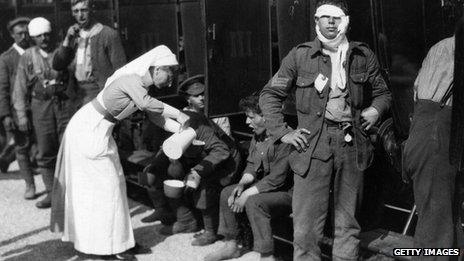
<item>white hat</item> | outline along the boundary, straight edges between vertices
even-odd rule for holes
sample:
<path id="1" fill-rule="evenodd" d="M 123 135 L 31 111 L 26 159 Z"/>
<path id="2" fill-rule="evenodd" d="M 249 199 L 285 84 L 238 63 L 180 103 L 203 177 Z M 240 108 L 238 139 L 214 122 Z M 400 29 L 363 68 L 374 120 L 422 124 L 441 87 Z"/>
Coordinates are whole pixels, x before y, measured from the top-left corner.
<path id="1" fill-rule="evenodd" d="M 29 35 L 33 37 L 38 36 L 45 33 L 49 33 L 52 31 L 51 28 L 51 23 L 46 19 L 42 17 L 36 17 L 30 21 L 28 26 L 29 34 Z"/>
<path id="2" fill-rule="evenodd" d="M 176 57 L 168 47 L 164 45 L 159 45 L 151 50 L 132 61 L 116 71 L 112 76 L 107 79 L 105 86 L 107 86 L 111 83 L 116 79 L 124 75 L 135 74 L 142 76 L 146 74 L 150 66 L 166 66 L 179 65 Z"/>

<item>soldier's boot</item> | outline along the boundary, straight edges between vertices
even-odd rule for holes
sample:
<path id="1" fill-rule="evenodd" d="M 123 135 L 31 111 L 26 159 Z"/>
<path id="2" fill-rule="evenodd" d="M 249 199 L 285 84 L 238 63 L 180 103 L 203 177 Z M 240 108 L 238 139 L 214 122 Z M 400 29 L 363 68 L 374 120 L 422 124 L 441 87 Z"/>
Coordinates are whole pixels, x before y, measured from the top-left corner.
<path id="1" fill-rule="evenodd" d="M 242 251 L 236 240 L 229 240 L 225 242 L 224 246 L 217 250 L 207 255 L 203 260 L 206 261 L 215 261 L 232 259 L 240 257 L 242 255 Z"/>
<path id="2" fill-rule="evenodd" d="M 203 246 L 212 244 L 218 240 L 219 238 L 217 234 L 219 215 L 217 207 L 211 207 L 204 210 L 202 210 L 202 217 L 204 225 L 204 232 L 198 235 L 197 234 L 195 238 L 190 245 L 195 246 Z"/>
<path id="3" fill-rule="evenodd" d="M 157 189 L 150 187 L 147 191 L 152 202 L 155 210 L 149 215 L 140 220 L 144 223 L 149 223 L 154 222 L 160 220 L 162 224 L 167 225 L 174 223 L 175 219 L 175 215 L 171 210 L 168 205 L 163 191 L 159 189 Z"/>
<path id="4" fill-rule="evenodd" d="M 198 231 L 197 222 L 193 213 L 191 209 L 184 204 L 182 199 L 168 199 L 169 204 L 176 215 L 176 221 L 173 225 L 169 227 L 167 226 L 163 227 L 160 231 L 163 235 L 168 235 L 180 233 L 189 233 Z"/>
<path id="5" fill-rule="evenodd" d="M 54 176 L 54 169 L 42 168 L 40 170 L 42 177 L 46 190 L 46 197 L 42 200 L 36 203 L 36 207 L 39 208 L 47 208 L 51 207 L 51 194 L 53 186 Z"/>
<path id="6" fill-rule="evenodd" d="M 34 199 L 36 196 L 36 189 L 34 179 L 34 175 L 31 166 L 30 167 L 29 156 L 27 155 L 22 155 L 18 153 L 17 153 L 16 157 L 19 167 L 22 176 L 25 182 L 26 187 L 24 195 L 24 198 L 28 200 Z"/>

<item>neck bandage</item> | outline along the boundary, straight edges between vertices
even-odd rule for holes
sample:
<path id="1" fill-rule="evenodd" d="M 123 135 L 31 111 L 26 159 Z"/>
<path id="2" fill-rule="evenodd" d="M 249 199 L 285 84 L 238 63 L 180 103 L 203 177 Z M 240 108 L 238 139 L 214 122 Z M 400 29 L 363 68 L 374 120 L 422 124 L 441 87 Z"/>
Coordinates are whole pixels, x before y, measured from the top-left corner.
<path id="1" fill-rule="evenodd" d="M 316 11 L 315 17 L 320 18 L 324 16 L 334 17 L 342 19 L 338 27 L 338 33 L 336 37 L 332 39 L 327 39 L 320 31 L 319 25 L 316 23 L 316 29 L 317 37 L 321 42 L 324 48 L 328 50 L 330 54 L 332 65 L 331 88 L 335 88 L 337 87 L 343 90 L 346 85 L 346 72 L 343 66 L 346 60 L 346 54 L 349 47 L 348 41 L 346 37 L 346 33 L 349 23 L 349 16 L 346 16 L 342 9 L 336 6 L 326 4 L 328 5 L 321 5 Z"/>

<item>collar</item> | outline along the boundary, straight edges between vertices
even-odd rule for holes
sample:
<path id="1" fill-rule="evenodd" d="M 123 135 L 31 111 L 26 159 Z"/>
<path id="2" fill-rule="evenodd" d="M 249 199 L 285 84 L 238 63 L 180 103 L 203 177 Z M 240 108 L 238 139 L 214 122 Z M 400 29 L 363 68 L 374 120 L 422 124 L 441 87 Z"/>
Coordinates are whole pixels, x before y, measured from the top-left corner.
<path id="1" fill-rule="evenodd" d="M 297 46 L 300 47 L 304 47 L 309 48 L 309 55 L 313 57 L 317 54 L 323 54 L 322 50 L 323 50 L 322 44 L 320 40 L 316 37 L 313 41 L 304 43 Z M 365 43 L 359 42 L 353 42 L 348 40 L 349 44 L 349 47 L 348 51 L 350 52 L 354 50 L 358 50 L 365 55 L 366 55 L 365 49 L 369 47 Z"/>
<path id="2" fill-rule="evenodd" d="M 83 29 L 79 31 L 79 37 L 85 39 L 92 37 L 99 33 L 103 28 L 103 26 L 102 24 L 97 22 L 98 23 L 94 23 L 88 30 L 83 30 Z"/>
<path id="3" fill-rule="evenodd" d="M 25 52 L 25 50 L 15 43 L 11 46 L 21 55 L 23 55 Z"/>
<path id="4" fill-rule="evenodd" d="M 257 142 L 261 142 L 266 140 L 269 136 L 267 133 L 266 129 L 265 131 L 262 131 L 264 132 L 258 135 L 256 134 L 255 133 L 254 137 Z"/>
<path id="5" fill-rule="evenodd" d="M 50 53 L 48 53 L 42 49 L 40 48 L 38 48 L 38 50 L 42 57 L 47 58 L 48 58 L 49 54 Z"/>

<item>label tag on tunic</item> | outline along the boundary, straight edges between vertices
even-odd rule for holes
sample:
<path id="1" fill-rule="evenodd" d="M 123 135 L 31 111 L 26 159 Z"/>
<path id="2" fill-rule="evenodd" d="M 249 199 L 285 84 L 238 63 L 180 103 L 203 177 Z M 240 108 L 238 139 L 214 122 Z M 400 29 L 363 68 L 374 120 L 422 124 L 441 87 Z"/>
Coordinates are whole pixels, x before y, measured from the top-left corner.
<path id="1" fill-rule="evenodd" d="M 320 94 L 326 85 L 328 81 L 328 77 L 325 76 L 321 74 L 319 74 L 315 80 L 315 84 L 314 82 L 315 87 Z"/>
<path id="2" fill-rule="evenodd" d="M 82 65 L 84 62 L 85 48 L 79 48 L 77 49 L 76 58 L 76 62 L 78 65 Z"/>
<path id="3" fill-rule="evenodd" d="M 344 138 L 345 142 L 350 143 L 352 140 L 352 136 L 348 133 L 347 133 Z"/>

